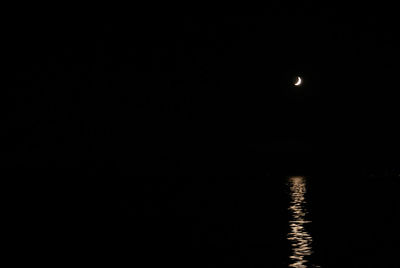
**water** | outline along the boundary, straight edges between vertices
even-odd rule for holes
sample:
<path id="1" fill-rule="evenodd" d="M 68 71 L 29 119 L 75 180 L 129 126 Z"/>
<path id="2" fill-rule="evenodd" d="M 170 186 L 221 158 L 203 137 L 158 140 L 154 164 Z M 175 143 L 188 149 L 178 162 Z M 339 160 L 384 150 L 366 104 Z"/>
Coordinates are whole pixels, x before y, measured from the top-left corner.
<path id="1" fill-rule="evenodd" d="M 312 237 L 307 230 L 306 226 L 312 222 L 307 220 L 307 216 L 308 212 L 306 209 L 307 202 L 305 197 L 306 191 L 306 181 L 304 177 L 291 177 L 289 180 L 290 190 L 290 194 L 291 200 L 289 206 L 289 210 L 291 213 L 291 218 L 289 222 L 290 230 L 288 234 L 288 239 L 290 243 L 292 249 L 292 253 L 290 256 L 291 264 L 288 266 L 298 268 L 303 268 L 307 267 L 308 258 L 312 253 Z"/>
<path id="2" fill-rule="evenodd" d="M 90 189 L 98 195 L 90 197 L 90 205 L 79 206 L 84 218 L 77 220 L 77 226 L 86 225 L 86 230 L 76 238 L 79 242 L 83 236 L 87 242 L 82 250 L 93 249 L 94 259 L 100 256 L 109 258 L 111 264 L 124 263 L 136 265 L 144 261 L 151 267 L 162 264 L 183 267 L 308 267 L 396 267 L 400 236 L 398 225 L 400 206 L 398 195 L 400 180 L 393 178 L 370 178 L 346 174 L 335 176 L 327 174 L 307 176 L 267 175 L 252 177 L 248 176 L 226 177 L 221 176 L 174 178 L 127 178 L 119 180 L 107 181 L 101 191 L 96 188 Z M 76 242 L 75 246 L 79 249 L 80 243 Z M 98 180 L 92 185 L 99 185 Z"/>

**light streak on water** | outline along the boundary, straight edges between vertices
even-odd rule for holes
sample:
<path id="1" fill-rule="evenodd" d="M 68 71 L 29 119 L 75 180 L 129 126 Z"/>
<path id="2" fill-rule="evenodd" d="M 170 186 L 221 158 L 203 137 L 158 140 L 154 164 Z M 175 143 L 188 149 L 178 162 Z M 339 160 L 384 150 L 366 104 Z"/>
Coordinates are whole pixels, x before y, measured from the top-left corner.
<path id="1" fill-rule="evenodd" d="M 312 242 L 313 240 L 306 228 L 306 224 L 311 223 L 307 219 L 307 212 L 305 206 L 307 202 L 305 198 L 306 190 L 306 181 L 304 177 L 292 177 L 289 179 L 290 193 L 290 199 L 291 197 L 289 208 L 288 208 L 291 214 L 291 218 L 289 222 L 290 230 L 287 239 L 288 239 L 292 249 L 290 257 L 290 262 L 289 267 L 302 268 L 308 267 L 309 262 L 309 258 L 312 253 Z"/>

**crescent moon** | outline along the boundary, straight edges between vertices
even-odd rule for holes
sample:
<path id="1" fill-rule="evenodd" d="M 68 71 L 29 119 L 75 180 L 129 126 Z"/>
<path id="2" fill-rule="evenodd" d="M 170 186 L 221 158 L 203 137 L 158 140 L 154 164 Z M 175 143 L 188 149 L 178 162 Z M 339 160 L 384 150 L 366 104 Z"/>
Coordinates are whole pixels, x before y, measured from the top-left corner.
<path id="1" fill-rule="evenodd" d="M 297 82 L 293 85 L 297 86 L 301 85 L 302 81 L 303 80 L 299 77 L 297 77 Z"/>

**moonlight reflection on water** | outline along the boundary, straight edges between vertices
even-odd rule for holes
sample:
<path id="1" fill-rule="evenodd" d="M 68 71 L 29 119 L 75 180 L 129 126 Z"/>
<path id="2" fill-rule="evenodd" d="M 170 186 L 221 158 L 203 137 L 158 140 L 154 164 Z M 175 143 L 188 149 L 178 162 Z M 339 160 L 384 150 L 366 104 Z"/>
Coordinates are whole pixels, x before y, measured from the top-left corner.
<path id="1" fill-rule="evenodd" d="M 307 212 L 305 208 L 306 200 L 305 201 L 306 186 L 306 182 L 304 177 L 293 177 L 289 179 L 290 192 L 291 202 L 290 200 L 289 210 L 291 214 L 291 219 L 289 222 L 290 230 L 288 234 L 288 239 L 291 245 L 292 251 L 290 257 L 290 262 L 289 267 L 302 268 L 307 268 L 308 258 L 312 253 L 312 238 L 305 228 L 305 224 L 312 222 L 306 220 Z"/>

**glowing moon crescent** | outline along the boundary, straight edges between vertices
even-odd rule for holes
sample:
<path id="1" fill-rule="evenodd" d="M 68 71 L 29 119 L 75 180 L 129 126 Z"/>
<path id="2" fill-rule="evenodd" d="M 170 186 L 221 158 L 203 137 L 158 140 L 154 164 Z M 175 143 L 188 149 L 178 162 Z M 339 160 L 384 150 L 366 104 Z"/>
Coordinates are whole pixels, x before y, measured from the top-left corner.
<path id="1" fill-rule="evenodd" d="M 301 85 L 302 81 L 303 80 L 299 77 L 297 77 L 297 82 L 293 85 L 297 86 Z"/>

